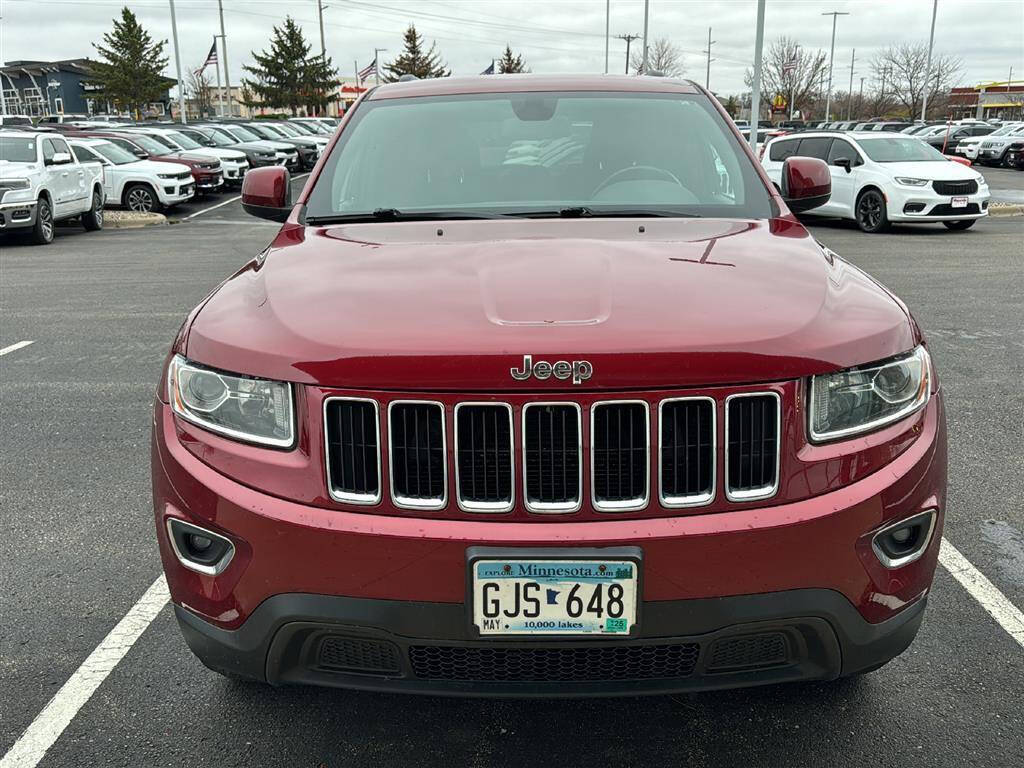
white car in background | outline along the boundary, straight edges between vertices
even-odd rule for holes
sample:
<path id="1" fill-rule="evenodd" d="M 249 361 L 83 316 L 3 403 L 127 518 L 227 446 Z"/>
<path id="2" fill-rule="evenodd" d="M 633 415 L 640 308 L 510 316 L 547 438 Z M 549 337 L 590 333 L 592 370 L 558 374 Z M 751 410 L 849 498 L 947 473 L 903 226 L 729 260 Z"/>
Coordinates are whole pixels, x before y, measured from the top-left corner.
<path id="1" fill-rule="evenodd" d="M 1003 134 L 998 131 L 983 137 L 979 147 L 977 158 L 978 162 L 989 165 L 1001 165 L 1006 164 L 1007 149 L 1011 145 L 1020 141 L 1024 136 L 1024 124 L 1016 124 Z"/>
<path id="2" fill-rule="evenodd" d="M 207 155 L 220 160 L 223 172 L 223 179 L 226 184 L 240 185 L 249 166 L 248 160 L 242 151 L 218 147 L 207 147 L 186 136 L 179 131 L 171 128 L 149 127 L 135 127 L 130 129 L 133 132 L 141 132 L 164 144 L 174 150 Z"/>
<path id="3" fill-rule="evenodd" d="M 986 135 L 969 137 L 961 139 L 955 150 L 956 154 L 962 155 L 973 162 L 978 160 L 980 148 L 983 142 L 997 139 L 1003 136 L 1011 135 L 1020 130 L 1024 129 L 1024 124 L 1018 123 L 1006 123 L 991 133 Z"/>
<path id="4" fill-rule="evenodd" d="M 790 156 L 815 157 L 826 162 L 831 174 L 832 188 L 830 201 L 806 214 L 853 219 L 864 232 L 873 233 L 884 231 L 890 222 L 911 223 L 940 222 L 952 230 L 969 229 L 977 219 L 988 215 L 989 190 L 984 178 L 976 170 L 951 160 L 915 136 L 884 132 L 828 132 L 805 132 L 781 137 L 769 141 L 762 159 L 764 168 L 777 188 L 781 188 L 783 161 Z"/>
<path id="5" fill-rule="evenodd" d="M 68 137 L 68 141 L 76 158 L 82 163 L 96 162 L 104 169 L 104 188 L 107 201 L 135 211 L 150 211 L 173 206 L 191 199 L 195 196 L 195 183 L 187 166 L 139 159 L 130 152 L 105 139 Z M 152 204 L 153 196 L 160 202 L 157 207 Z"/>

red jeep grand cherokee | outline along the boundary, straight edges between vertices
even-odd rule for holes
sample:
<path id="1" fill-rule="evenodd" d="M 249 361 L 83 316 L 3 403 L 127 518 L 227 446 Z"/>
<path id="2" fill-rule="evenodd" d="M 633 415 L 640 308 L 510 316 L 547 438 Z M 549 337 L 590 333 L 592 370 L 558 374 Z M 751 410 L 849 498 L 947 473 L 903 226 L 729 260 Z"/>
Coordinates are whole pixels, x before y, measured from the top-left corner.
<path id="1" fill-rule="evenodd" d="M 285 223 L 271 244 L 192 311 L 173 345 L 154 409 L 152 468 L 156 524 L 163 563 L 181 630 L 198 658 L 220 673 L 265 681 L 446 694 L 535 695 L 634 694 L 833 678 L 876 669 L 909 646 L 921 622 L 939 550 L 946 490 L 946 437 L 942 395 L 920 330 L 904 304 L 865 273 L 815 241 L 792 214 L 827 200 L 830 175 L 819 159 L 789 158 L 778 194 L 715 99 L 698 85 L 660 78 L 504 76 L 407 82 L 373 88 L 351 110 L 294 204 L 285 168 L 259 168 L 246 175 L 242 202 L 251 213 Z"/>

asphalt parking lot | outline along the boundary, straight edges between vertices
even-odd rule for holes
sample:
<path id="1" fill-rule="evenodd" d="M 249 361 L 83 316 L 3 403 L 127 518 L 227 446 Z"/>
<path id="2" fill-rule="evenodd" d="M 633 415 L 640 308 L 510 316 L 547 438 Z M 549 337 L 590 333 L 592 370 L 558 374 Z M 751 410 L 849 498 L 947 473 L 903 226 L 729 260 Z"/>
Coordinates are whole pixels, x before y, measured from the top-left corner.
<path id="1" fill-rule="evenodd" d="M 169 606 L 156 598 L 152 623 L 139 623 L 106 677 L 83 663 L 160 575 L 149 492 L 149 433 L 152 396 L 164 355 L 182 319 L 217 283 L 264 247 L 278 226 L 249 218 L 225 195 L 222 207 L 185 219 L 219 201 L 176 212 L 179 223 L 156 229 L 83 233 L 78 226 L 63 228 L 50 248 L 0 242 L 0 350 L 31 340 L 0 357 L 0 574 L 0 691 L 0 768 L 21 765 L 8 752 L 62 686 L 96 693 L 76 701 L 80 709 L 50 713 L 55 739 L 40 766 L 498 766 L 549 765 L 884 766 L 1019 765 L 1024 755 L 1024 630 L 1015 637 L 982 607 L 988 589 L 969 591 L 940 565 L 922 631 L 908 652 L 868 677 L 843 681 L 635 700 L 514 701 L 440 699 L 303 688 L 275 688 L 226 680 L 205 669 L 184 646 Z M 982 220 L 971 231 L 955 233 L 938 226 L 896 227 L 887 235 L 865 236 L 845 222 L 818 222 L 811 228 L 820 240 L 881 280 L 908 303 L 926 333 L 947 395 L 950 445 L 950 488 L 945 537 L 1020 615 L 1024 596 L 1024 216 Z"/>

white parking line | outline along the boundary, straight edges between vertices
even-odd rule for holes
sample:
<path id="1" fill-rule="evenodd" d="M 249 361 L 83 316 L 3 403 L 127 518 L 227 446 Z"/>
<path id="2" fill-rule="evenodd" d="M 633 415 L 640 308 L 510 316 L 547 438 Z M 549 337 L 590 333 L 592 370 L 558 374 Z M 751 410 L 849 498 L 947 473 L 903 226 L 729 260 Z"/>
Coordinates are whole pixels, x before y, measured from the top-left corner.
<path id="1" fill-rule="evenodd" d="M 169 600 L 165 578 L 162 574 L 74 673 L 29 726 L 0 762 L 0 768 L 35 768 L 84 705 L 127 653 Z M 1024 646 L 1024 614 L 1017 608 L 947 540 L 942 538 L 939 561 L 1016 642 Z"/>
<path id="2" fill-rule="evenodd" d="M 122 659 L 168 601 L 169 596 L 165 578 L 162 574 L 73 674 L 28 727 L 0 762 L 0 768 L 34 768 L 71 722 L 78 712 Z"/>
<path id="3" fill-rule="evenodd" d="M 33 340 L 24 340 L 0 349 L 0 356 L 2 356 L 35 343 Z"/>
<path id="4" fill-rule="evenodd" d="M 960 553 L 947 539 L 942 538 L 939 560 L 947 570 L 1011 637 L 1024 647 L 1024 613 L 1011 603 L 1008 598 Z"/>
<path id="5" fill-rule="evenodd" d="M 181 221 L 186 221 L 222 207 L 237 201 L 241 199 L 241 195 L 238 195 L 218 203 L 208 208 L 203 209 L 190 214 L 182 218 Z M 304 178 L 310 174 L 307 171 L 306 173 L 295 175 L 291 177 L 292 181 Z"/>

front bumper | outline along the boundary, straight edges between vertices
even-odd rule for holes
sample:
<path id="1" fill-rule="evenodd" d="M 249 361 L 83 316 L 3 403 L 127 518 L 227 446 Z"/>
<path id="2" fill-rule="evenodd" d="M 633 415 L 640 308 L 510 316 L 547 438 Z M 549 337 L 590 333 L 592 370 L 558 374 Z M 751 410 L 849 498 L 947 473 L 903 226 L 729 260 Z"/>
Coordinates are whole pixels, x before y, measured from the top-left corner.
<path id="1" fill-rule="evenodd" d="M 842 594 L 824 589 L 806 589 L 756 595 L 643 603 L 643 634 L 628 640 L 486 642 L 468 638 L 462 605 L 362 599 L 306 594 L 283 594 L 267 599 L 238 630 L 222 630 L 176 604 L 178 623 L 189 647 L 206 666 L 225 674 L 277 684 L 299 683 L 372 690 L 451 695 L 546 697 L 658 694 L 809 680 L 828 680 L 873 669 L 903 652 L 912 642 L 924 617 L 925 595 L 894 617 L 877 625 L 867 622 Z"/>
<path id="2" fill-rule="evenodd" d="M 230 166 L 226 165 L 223 166 L 223 176 L 225 184 L 240 185 L 249 166 L 247 165 Z"/>
<path id="3" fill-rule="evenodd" d="M 223 173 L 219 171 L 218 172 L 205 174 L 194 174 L 196 191 L 203 193 L 217 191 L 221 189 L 224 185 Z"/>
<path id="4" fill-rule="evenodd" d="M 981 218 L 988 215 L 989 189 L 982 186 L 975 194 L 963 196 L 967 198 L 967 207 L 957 208 L 952 207 L 953 196 L 937 194 L 931 186 L 921 187 L 906 187 L 894 185 L 887 193 L 887 214 L 890 221 L 906 223 L 913 222 L 934 222 Z"/>
<path id="5" fill-rule="evenodd" d="M 837 490 L 793 503 L 677 517 L 567 522 L 469 521 L 354 512 L 301 504 L 270 496 L 218 473 L 181 444 L 179 426 L 166 403 L 155 402 L 153 432 L 153 494 L 160 551 L 171 595 L 190 645 L 210 667 L 275 682 L 303 682 L 458 693 L 526 693 L 516 681 L 423 678 L 414 673 L 411 647 L 446 650 L 417 651 L 447 657 L 519 648 L 522 644 L 471 638 L 465 602 L 467 549 L 474 546 L 529 547 L 639 547 L 644 555 L 639 645 L 692 646 L 693 668 L 671 677 L 563 681 L 543 695 L 681 690 L 799 679 L 826 679 L 882 664 L 910 643 L 936 568 L 945 502 L 946 462 L 945 419 L 940 391 L 922 413 L 918 437 L 881 470 Z M 182 519 L 228 537 L 236 547 L 233 559 L 224 571 L 210 576 L 187 569 L 178 561 L 166 535 L 168 517 Z M 884 568 L 871 549 L 871 536 L 889 523 L 931 508 L 939 511 L 934 533 L 919 560 L 895 569 Z M 380 641 L 395 661 L 386 677 L 324 669 L 317 645 L 325 635 L 340 635 Z M 753 634 L 783 635 L 788 652 L 784 660 L 726 675 L 706 668 L 717 640 Z M 546 640 L 529 648 L 585 655 L 596 647 L 628 647 L 634 641 L 590 639 L 564 643 Z M 281 453 L 280 462 L 298 458 Z"/>
<path id="6" fill-rule="evenodd" d="M 1006 151 L 1006 147 L 999 147 L 997 148 L 981 148 L 978 152 L 978 159 L 983 162 L 1001 162 L 1002 159 Z"/>
<path id="7" fill-rule="evenodd" d="M 34 226 L 36 219 L 37 202 L 33 200 L 25 202 L 15 202 L 0 204 L 0 231 L 7 231 L 17 229 L 28 228 Z"/>

